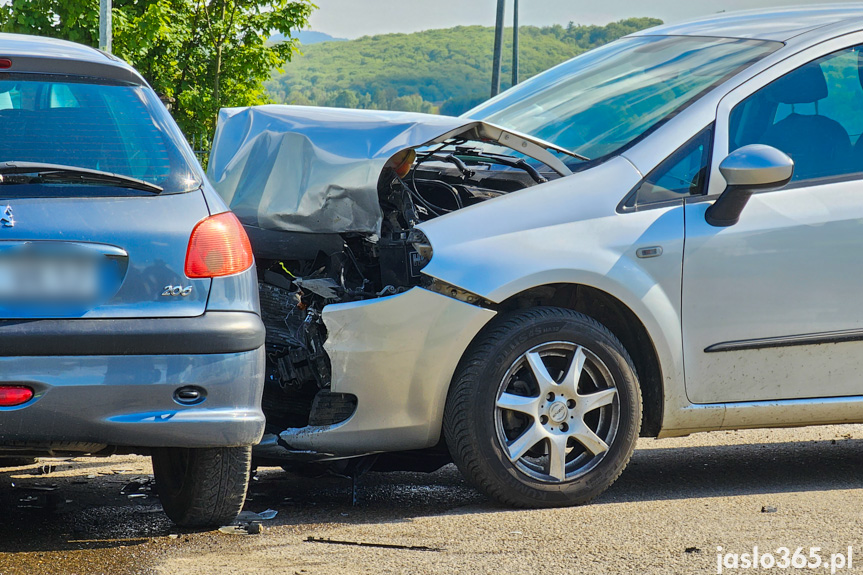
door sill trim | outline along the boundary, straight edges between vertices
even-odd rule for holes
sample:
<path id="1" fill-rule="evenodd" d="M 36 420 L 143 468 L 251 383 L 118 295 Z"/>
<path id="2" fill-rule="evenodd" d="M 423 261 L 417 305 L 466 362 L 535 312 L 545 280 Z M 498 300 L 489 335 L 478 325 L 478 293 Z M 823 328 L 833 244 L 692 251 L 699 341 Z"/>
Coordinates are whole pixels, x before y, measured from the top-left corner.
<path id="1" fill-rule="evenodd" d="M 725 342 L 713 344 L 704 349 L 704 353 L 709 353 L 748 350 L 754 350 L 784 347 L 831 344 L 858 341 L 863 341 L 863 329 L 853 329 L 827 332 L 744 340 Z"/>

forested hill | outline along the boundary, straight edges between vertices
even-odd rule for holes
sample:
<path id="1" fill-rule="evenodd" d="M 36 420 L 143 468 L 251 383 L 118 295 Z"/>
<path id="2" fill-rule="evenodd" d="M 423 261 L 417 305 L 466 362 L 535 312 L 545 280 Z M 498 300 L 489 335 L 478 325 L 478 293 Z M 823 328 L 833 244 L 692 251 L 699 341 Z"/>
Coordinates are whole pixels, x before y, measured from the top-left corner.
<path id="1" fill-rule="evenodd" d="M 417 111 L 457 115 L 489 97 L 494 29 L 490 27 L 470 26 L 425 31 L 411 34 L 386 34 L 339 42 L 326 42 L 301 47 L 303 54 L 295 55 L 293 61 L 285 65 L 284 73 L 275 73 L 267 85 L 268 92 L 276 103 Z M 632 18 L 602 26 L 584 26 L 520 27 L 521 79 L 525 79 L 585 51 L 639 30 L 660 24 L 660 20 L 649 18 Z M 507 28 L 504 50 L 503 88 L 510 86 L 512 30 Z"/>

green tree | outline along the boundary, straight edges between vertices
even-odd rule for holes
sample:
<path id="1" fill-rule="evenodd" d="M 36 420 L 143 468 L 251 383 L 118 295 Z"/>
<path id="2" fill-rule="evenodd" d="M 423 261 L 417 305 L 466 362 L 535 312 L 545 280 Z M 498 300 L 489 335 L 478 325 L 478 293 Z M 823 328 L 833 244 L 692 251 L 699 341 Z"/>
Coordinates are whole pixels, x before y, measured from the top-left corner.
<path id="1" fill-rule="evenodd" d="M 357 94 L 351 90 L 342 90 L 336 97 L 334 101 L 334 106 L 344 108 L 355 108 L 359 107 L 360 100 Z"/>
<path id="2" fill-rule="evenodd" d="M 285 66 L 283 73 L 276 73 L 264 84 L 276 102 L 444 113 L 456 116 L 488 98 L 492 64 L 493 27 L 460 26 L 455 28 L 431 30 L 409 34 L 387 34 L 340 42 L 326 42 L 304 47 L 304 54 Z M 660 24 L 660 20 L 649 18 L 631 18 L 603 26 L 559 25 L 545 27 L 521 26 L 521 77 L 525 79 L 581 53 L 638 30 Z M 504 88 L 509 87 L 511 43 L 511 28 L 505 32 L 506 41 L 503 68 Z"/>
<path id="3" fill-rule="evenodd" d="M 262 83 L 296 53 L 297 45 L 291 33 L 306 26 L 314 5 L 308 0 L 113 0 L 113 52 L 139 70 L 158 93 L 172 103 L 172 112 L 183 130 L 190 137 L 212 135 L 218 110 L 223 107 L 261 104 L 270 101 Z M 0 7 L 0 30 L 61 38 L 93 46 L 98 44 L 98 0 L 14 0 Z M 287 40 L 275 43 L 268 41 L 273 32 L 280 32 Z"/>

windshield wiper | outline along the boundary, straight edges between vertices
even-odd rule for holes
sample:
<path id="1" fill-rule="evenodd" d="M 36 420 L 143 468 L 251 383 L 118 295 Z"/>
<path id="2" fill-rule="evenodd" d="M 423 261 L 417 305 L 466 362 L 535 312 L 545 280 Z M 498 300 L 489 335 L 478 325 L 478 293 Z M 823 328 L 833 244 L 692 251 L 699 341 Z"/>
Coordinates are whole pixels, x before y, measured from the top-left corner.
<path id="1" fill-rule="evenodd" d="M 549 181 L 542 174 L 522 158 L 514 158 L 504 155 L 485 152 L 478 149 L 465 147 L 456 147 L 455 154 L 461 155 L 469 157 L 475 161 L 484 159 L 494 163 L 522 170 L 528 174 L 535 182 L 541 184 Z M 444 157 L 432 155 L 426 158 L 453 162 L 449 158 L 459 159 L 453 155 Z M 459 168 L 466 177 L 472 177 L 474 172 L 470 171 L 469 176 L 465 171 L 467 168 L 464 163 L 460 162 L 464 168 Z"/>
<path id="2" fill-rule="evenodd" d="M 120 187 L 150 192 L 154 194 L 159 194 L 163 192 L 163 187 L 136 178 L 108 172 L 72 166 L 34 162 L 9 161 L 0 163 L 0 184 L 7 183 L 21 183 L 17 181 L 4 181 L 3 175 L 26 174 L 36 174 L 41 181 L 72 181 L 84 183 L 101 183 L 114 185 Z"/>

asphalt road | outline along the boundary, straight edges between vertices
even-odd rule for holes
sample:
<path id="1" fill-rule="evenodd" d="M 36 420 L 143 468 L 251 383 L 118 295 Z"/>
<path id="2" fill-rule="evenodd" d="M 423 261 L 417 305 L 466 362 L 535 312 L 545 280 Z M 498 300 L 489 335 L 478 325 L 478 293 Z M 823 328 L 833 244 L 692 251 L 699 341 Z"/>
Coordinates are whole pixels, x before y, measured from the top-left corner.
<path id="1" fill-rule="evenodd" d="M 0 574 L 203 574 L 265 573 L 269 574 L 422 573 L 717 573 L 717 546 L 725 553 L 747 553 L 757 544 L 762 554 L 784 546 L 808 555 L 814 546 L 823 557 L 853 549 L 853 569 L 836 569 L 836 573 L 863 572 L 863 425 L 798 429 L 712 433 L 671 440 L 642 440 L 628 469 L 611 489 L 590 505 L 569 509 L 514 511 L 494 505 L 465 484 L 452 465 L 432 474 L 407 473 L 369 474 L 360 481 L 357 504 L 353 506 L 350 480 L 338 477 L 299 477 L 274 468 L 259 469 L 250 491 L 248 511 L 276 510 L 276 518 L 264 521 L 260 535 L 178 531 L 161 513 L 157 499 L 148 492 L 149 460 L 142 458 L 51 460 L 0 471 Z M 751 570 L 724 568 L 723 573 L 772 572 L 794 573 L 796 569 Z"/>

